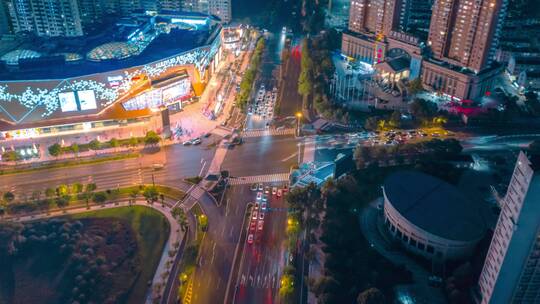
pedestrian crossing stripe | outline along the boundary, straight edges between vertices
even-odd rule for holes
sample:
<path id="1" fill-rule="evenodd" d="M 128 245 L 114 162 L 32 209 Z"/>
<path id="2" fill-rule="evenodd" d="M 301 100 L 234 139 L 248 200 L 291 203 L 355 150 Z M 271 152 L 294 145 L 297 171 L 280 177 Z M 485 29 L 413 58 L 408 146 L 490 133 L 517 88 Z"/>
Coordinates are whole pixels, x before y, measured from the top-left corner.
<path id="1" fill-rule="evenodd" d="M 250 176 L 230 178 L 229 183 L 231 185 L 239 185 L 255 183 L 281 182 L 288 181 L 289 179 L 289 173 L 279 173 L 277 174 L 260 175 L 254 176 Z"/>
<path id="2" fill-rule="evenodd" d="M 249 130 L 244 132 L 243 135 L 244 138 L 255 137 L 271 136 L 290 135 L 294 135 L 295 133 L 295 129 L 293 128 L 289 128 L 285 129 L 279 129 L 281 130 L 273 129 L 269 129 Z"/>

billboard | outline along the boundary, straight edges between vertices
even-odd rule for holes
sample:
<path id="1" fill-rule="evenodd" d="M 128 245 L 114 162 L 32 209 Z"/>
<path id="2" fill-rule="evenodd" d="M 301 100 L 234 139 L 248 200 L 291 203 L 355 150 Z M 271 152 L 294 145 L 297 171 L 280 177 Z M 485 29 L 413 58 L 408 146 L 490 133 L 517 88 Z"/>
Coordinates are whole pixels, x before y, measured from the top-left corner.
<path id="1" fill-rule="evenodd" d="M 191 84 L 189 78 L 186 78 L 162 89 L 162 98 L 165 103 L 170 103 L 189 95 L 191 91 Z"/>
<path id="2" fill-rule="evenodd" d="M 75 94 L 74 92 L 64 92 L 58 94 L 58 99 L 59 97 L 61 110 L 63 112 L 68 112 L 77 111 L 78 109 Z"/>
<path id="3" fill-rule="evenodd" d="M 82 91 L 78 91 L 77 94 L 78 99 L 80 107 L 80 110 L 92 110 L 97 109 L 95 94 L 93 90 L 86 90 Z"/>

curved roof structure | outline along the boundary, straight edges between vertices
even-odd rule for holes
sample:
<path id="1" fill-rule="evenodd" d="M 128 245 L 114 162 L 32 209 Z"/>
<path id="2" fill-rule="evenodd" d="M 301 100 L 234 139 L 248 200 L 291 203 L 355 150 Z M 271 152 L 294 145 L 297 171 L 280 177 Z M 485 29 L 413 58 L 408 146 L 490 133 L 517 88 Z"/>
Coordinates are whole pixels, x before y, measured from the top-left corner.
<path id="1" fill-rule="evenodd" d="M 41 55 L 40 53 L 32 50 L 22 49 L 18 49 L 7 53 L 0 57 L 0 60 L 4 61 L 9 65 L 18 65 L 19 59 L 39 58 Z"/>
<path id="2" fill-rule="evenodd" d="M 467 242 L 481 239 L 486 231 L 487 227 L 479 205 L 463 196 L 455 187 L 441 180 L 423 173 L 410 171 L 403 171 L 394 174 L 387 178 L 384 185 L 384 192 L 390 204 L 407 220 L 412 224 L 434 235 L 450 240 Z"/>
<path id="3" fill-rule="evenodd" d="M 109 42 L 96 47 L 87 53 L 87 59 L 94 61 L 99 61 L 115 59 L 124 59 L 138 54 L 139 50 L 137 46 L 123 42 Z"/>

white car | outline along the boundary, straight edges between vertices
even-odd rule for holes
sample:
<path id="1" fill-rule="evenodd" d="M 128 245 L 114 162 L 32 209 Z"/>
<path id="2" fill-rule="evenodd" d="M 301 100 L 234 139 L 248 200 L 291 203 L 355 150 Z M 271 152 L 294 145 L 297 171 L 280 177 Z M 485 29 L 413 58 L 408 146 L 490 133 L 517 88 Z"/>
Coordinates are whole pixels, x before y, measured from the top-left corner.
<path id="1" fill-rule="evenodd" d="M 257 229 L 258 231 L 262 231 L 263 229 L 264 221 L 262 220 L 258 222 Z"/>
<path id="2" fill-rule="evenodd" d="M 252 214 L 252 218 L 253 220 L 257 220 L 258 211 L 257 213 L 257 211 L 253 211 Z"/>
<path id="3" fill-rule="evenodd" d="M 263 196 L 262 192 L 258 192 L 256 198 L 257 201 L 260 201 L 263 197 Z"/>
<path id="4" fill-rule="evenodd" d="M 268 210 L 267 209 L 267 202 L 262 202 L 260 206 L 261 206 L 261 210 L 264 211 Z"/>
<path id="5" fill-rule="evenodd" d="M 273 187 L 272 190 L 272 195 L 276 195 L 277 193 L 277 187 Z"/>

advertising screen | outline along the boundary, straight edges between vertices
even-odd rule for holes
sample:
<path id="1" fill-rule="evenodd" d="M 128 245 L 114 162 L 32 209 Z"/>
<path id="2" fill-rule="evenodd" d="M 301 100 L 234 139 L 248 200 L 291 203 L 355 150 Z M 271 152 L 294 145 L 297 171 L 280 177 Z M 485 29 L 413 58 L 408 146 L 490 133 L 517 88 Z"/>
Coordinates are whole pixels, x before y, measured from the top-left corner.
<path id="1" fill-rule="evenodd" d="M 80 105 L 80 109 L 83 110 L 92 110 L 97 108 L 97 106 L 94 91 L 92 90 L 86 90 L 82 91 L 77 91 L 78 98 Z"/>
<path id="2" fill-rule="evenodd" d="M 74 92 L 64 92 L 58 94 L 59 99 L 62 112 L 66 112 L 77 111 L 78 109 L 76 100 Z"/>
<path id="3" fill-rule="evenodd" d="M 172 102 L 176 100 L 189 94 L 190 92 L 190 83 L 189 78 L 180 81 L 168 87 L 162 89 L 162 97 L 164 102 Z"/>

